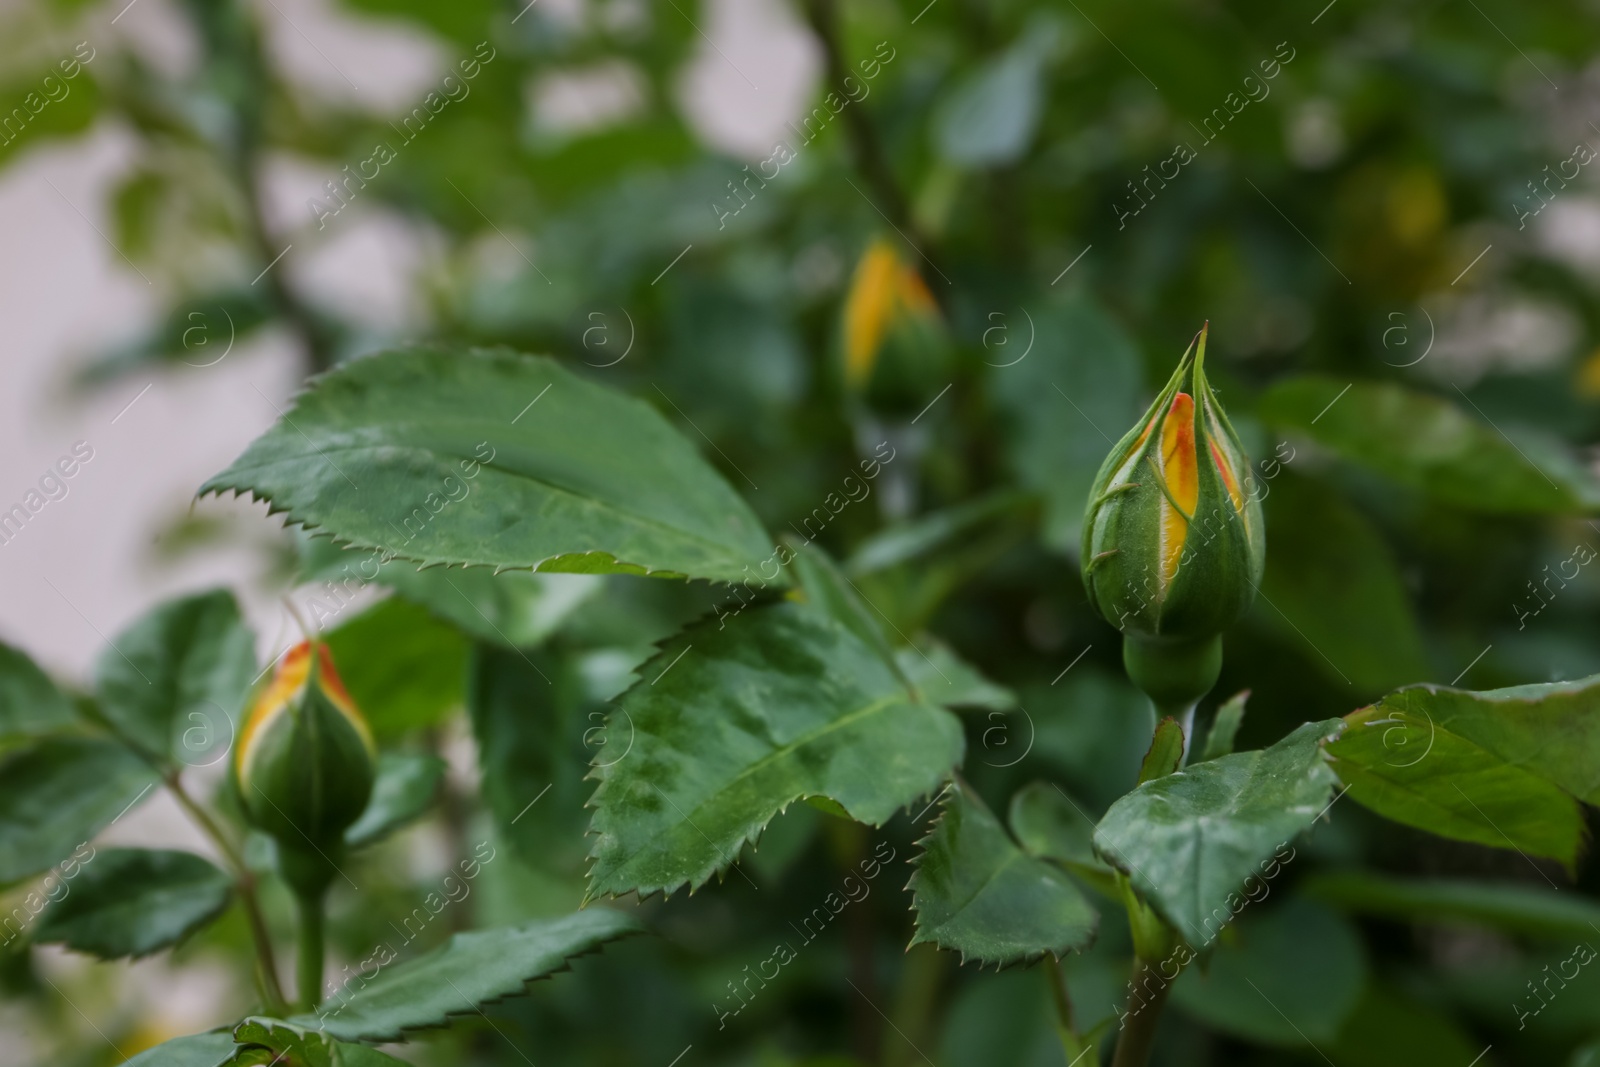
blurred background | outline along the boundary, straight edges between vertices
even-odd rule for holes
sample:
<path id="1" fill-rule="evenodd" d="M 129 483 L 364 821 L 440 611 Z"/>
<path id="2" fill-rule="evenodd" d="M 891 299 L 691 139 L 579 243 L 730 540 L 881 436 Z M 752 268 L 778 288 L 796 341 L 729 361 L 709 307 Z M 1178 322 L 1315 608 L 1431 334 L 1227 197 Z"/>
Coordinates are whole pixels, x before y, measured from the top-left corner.
<path id="1" fill-rule="evenodd" d="M 1418 681 L 1483 689 L 1600 671 L 1600 582 L 1588 568 L 1552 597 L 1544 576 L 1597 536 L 1592 446 L 1600 419 L 1600 4 L 1486 0 L 1109 3 L 1105 0 L 456 0 L 7 0 L 0 9 L 0 630 L 66 684 L 85 686 L 104 642 L 163 596 L 225 584 L 247 604 L 264 662 L 293 634 L 283 594 L 332 631 L 382 595 L 322 614 L 304 542 L 254 504 L 192 495 L 283 412 L 308 374 L 409 339 L 439 339 L 546 352 L 655 404 L 705 450 L 775 532 L 794 529 L 881 440 L 900 450 L 872 503 L 843 511 L 819 540 L 859 574 L 905 632 L 935 634 L 1020 697 L 1020 711 L 970 717 L 968 774 L 997 810 L 1022 781 L 1049 776 L 1099 811 L 1128 787 L 1150 729 L 1150 712 L 1121 677 L 1116 637 L 1085 605 L 1075 559 L 1084 495 L 1100 459 L 1148 402 L 1202 322 L 1209 321 L 1212 377 L 1255 457 L 1271 535 L 1264 602 L 1235 631 L 1217 698 L 1251 687 L 1247 746 Z M 798 807 L 775 824 L 743 880 L 651 907 L 661 937 L 618 945 L 478 1023 L 396 1051 L 417 1063 L 1058 1065 L 1048 988 L 1036 968 L 981 975 L 908 940 L 904 866 L 926 817 L 871 832 Z M 1597 976 L 1521 1026 L 1515 1003 L 1547 963 L 1569 957 L 1598 882 L 1500 852 L 1424 839 L 1341 804 L 1213 981 L 1179 987 L 1161 1063 L 1511 1064 L 1581 1062 L 1600 1025 Z M 451 928 L 571 908 L 580 898 L 591 719 L 659 639 L 718 600 L 701 587 L 617 577 L 572 585 L 573 610 L 527 645 L 571 690 L 548 748 L 570 764 L 536 834 L 512 832 L 480 796 L 478 746 L 462 714 L 468 648 L 456 630 L 416 628 L 407 663 L 369 684 L 385 739 L 444 752 L 455 768 L 437 816 L 387 844 L 371 862 L 375 895 L 344 900 L 339 962 L 359 959 L 386 923 L 408 914 L 465 845 L 493 839 L 504 853 Z M 242 921 L 235 915 L 172 955 L 113 966 L 44 947 L 1 952 L 0 1064 L 109 1064 L 167 1037 L 230 1021 L 250 1005 Z M 899 856 L 870 898 L 736 1019 L 719 1018 L 742 975 L 880 839 Z M 1553 889 L 1570 922 L 1425 917 L 1438 903 L 1394 904 L 1383 877 L 1427 875 Z M 1096 951 L 1066 965 L 1080 1021 L 1108 1016 L 1122 982 L 1127 934 L 1109 917 Z M 874 302 L 870 248 L 882 249 L 926 331 L 882 343 L 845 305 Z M 107 843 L 206 848 L 161 799 L 108 829 Z M 1465 425 L 1482 434 L 1481 474 L 1436 471 Z M 902 566 L 883 534 L 932 515 L 925 556 Z M 1294 385 L 1331 381 L 1328 422 L 1298 414 Z M 1270 982 L 1305 1013 L 1287 1026 L 1239 978 Z M 1319 873 L 1370 876 L 1358 889 L 1317 887 Z"/>

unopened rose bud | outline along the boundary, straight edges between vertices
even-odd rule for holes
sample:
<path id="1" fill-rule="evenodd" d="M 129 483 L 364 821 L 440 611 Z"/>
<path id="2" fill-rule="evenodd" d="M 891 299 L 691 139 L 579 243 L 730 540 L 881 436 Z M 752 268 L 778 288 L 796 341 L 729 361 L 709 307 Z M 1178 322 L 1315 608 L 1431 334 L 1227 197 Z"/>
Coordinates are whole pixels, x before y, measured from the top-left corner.
<path id="1" fill-rule="evenodd" d="M 1262 576 L 1265 553 L 1264 523 L 1258 500 L 1246 494 L 1243 481 L 1251 464 L 1204 375 L 1207 328 L 1203 330 L 1154 404 L 1108 455 L 1091 490 L 1083 533 L 1082 571 L 1090 602 L 1105 619 L 1125 634 L 1124 657 L 1131 678 L 1162 707 L 1191 704 L 1211 687 L 1221 666 L 1218 635 L 1249 607 Z"/>
<path id="2" fill-rule="evenodd" d="M 260 689 L 245 718 L 234 757 L 234 776 L 248 820 L 277 841 L 285 876 L 300 889 L 300 883 L 315 883 L 331 876 L 336 856 L 342 852 L 342 834 L 366 810 L 375 776 L 375 747 L 368 727 L 337 674 L 327 646 L 304 641 L 285 654 L 270 681 Z"/>
<path id="3" fill-rule="evenodd" d="M 888 240 L 879 237 L 868 246 L 855 268 L 843 313 L 844 382 L 851 392 L 865 397 L 873 407 L 889 412 L 904 408 L 914 412 L 926 404 L 928 397 L 946 383 L 950 352 L 950 339 L 937 305 L 919 273 Z"/>

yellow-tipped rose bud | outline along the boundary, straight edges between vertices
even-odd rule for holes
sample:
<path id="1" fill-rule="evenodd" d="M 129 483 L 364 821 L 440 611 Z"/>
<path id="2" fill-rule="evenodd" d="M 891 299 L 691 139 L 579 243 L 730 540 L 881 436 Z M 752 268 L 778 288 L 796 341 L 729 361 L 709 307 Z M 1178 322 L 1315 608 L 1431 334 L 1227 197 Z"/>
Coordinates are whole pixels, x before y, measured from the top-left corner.
<path id="1" fill-rule="evenodd" d="M 854 273 L 843 313 L 844 380 L 851 391 L 866 395 L 875 407 L 890 409 L 905 407 L 915 410 L 927 401 L 927 388 L 941 388 L 948 363 L 949 342 L 938 307 L 921 276 L 886 239 L 877 238 L 865 249 Z"/>
<path id="2" fill-rule="evenodd" d="M 1258 500 L 1244 492 L 1250 462 L 1204 375 L 1207 329 L 1201 329 L 1197 355 L 1193 343 L 1155 403 L 1106 458 L 1091 492 L 1083 534 L 1082 568 L 1089 599 L 1099 613 L 1126 635 L 1124 657 L 1131 677 L 1161 705 L 1191 703 L 1209 689 L 1221 664 L 1218 635 L 1251 604 L 1264 567 L 1264 524 Z"/>
<path id="3" fill-rule="evenodd" d="M 248 820 L 277 840 L 285 875 L 292 883 L 317 882 L 331 875 L 335 856 L 342 851 L 342 833 L 362 814 L 370 799 L 375 773 L 375 749 L 369 728 L 339 678 L 326 645 L 302 642 L 284 655 L 270 681 L 261 688 L 247 714 L 239 736 L 232 769 Z"/>

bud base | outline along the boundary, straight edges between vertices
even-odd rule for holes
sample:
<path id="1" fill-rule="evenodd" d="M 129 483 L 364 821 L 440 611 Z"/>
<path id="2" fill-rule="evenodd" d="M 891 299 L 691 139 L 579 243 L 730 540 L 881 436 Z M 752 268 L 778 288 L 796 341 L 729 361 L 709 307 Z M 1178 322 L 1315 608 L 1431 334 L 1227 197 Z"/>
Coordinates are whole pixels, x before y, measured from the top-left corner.
<path id="1" fill-rule="evenodd" d="M 1152 699 L 1161 715 L 1180 716 L 1213 687 L 1220 673 L 1222 662 L 1222 645 L 1220 635 L 1193 641 L 1173 641 L 1140 637 L 1130 633 L 1124 636 L 1123 659 L 1128 678 Z"/>

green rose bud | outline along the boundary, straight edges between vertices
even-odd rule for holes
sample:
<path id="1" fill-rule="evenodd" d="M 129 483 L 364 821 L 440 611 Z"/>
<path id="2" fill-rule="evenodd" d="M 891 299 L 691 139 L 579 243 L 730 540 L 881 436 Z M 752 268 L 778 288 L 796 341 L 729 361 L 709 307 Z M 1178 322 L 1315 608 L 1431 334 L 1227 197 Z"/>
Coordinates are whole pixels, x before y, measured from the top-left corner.
<path id="1" fill-rule="evenodd" d="M 375 749 L 368 726 L 339 679 L 327 646 L 303 642 L 285 654 L 270 682 L 261 689 L 243 723 L 232 769 L 248 821 L 278 841 L 281 872 L 297 891 L 319 893 L 331 878 L 343 850 L 342 833 L 366 810 L 375 776 Z"/>
<path id="2" fill-rule="evenodd" d="M 1265 552 L 1264 524 L 1258 500 L 1245 494 L 1243 480 L 1251 464 L 1206 379 L 1203 366 L 1208 328 L 1203 328 L 1169 381 L 1153 405 L 1106 457 L 1091 492 L 1083 532 L 1082 571 L 1090 602 L 1103 617 L 1125 634 L 1124 657 L 1130 676 L 1163 710 L 1191 705 L 1213 685 L 1221 662 L 1219 633 L 1247 610 L 1262 576 Z"/>
<path id="3" fill-rule="evenodd" d="M 927 403 L 929 395 L 947 383 L 951 359 L 951 342 L 938 306 L 918 271 L 897 252 L 891 241 L 881 238 L 874 240 L 863 253 L 855 269 L 844 306 L 841 327 L 844 379 L 847 390 L 881 413 L 914 414 Z"/>

